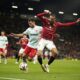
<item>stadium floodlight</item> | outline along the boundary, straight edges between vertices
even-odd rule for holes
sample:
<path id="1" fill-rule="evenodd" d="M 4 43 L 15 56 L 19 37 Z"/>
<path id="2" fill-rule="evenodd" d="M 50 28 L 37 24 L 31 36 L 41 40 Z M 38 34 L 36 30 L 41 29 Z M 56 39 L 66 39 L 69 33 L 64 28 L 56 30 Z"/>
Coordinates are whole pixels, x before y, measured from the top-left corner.
<path id="1" fill-rule="evenodd" d="M 29 6 L 28 10 L 33 11 L 34 9 L 30 7 Z"/>
<path id="2" fill-rule="evenodd" d="M 36 18 L 37 18 L 37 16 L 33 16 Z"/>
<path id="3" fill-rule="evenodd" d="M 75 16 L 79 15 L 77 13 L 73 13 L 74 17 Z"/>
<path id="4" fill-rule="evenodd" d="M 14 6 L 13 4 L 12 8 L 18 8 L 18 6 Z"/>
<path id="5" fill-rule="evenodd" d="M 64 12 L 62 11 L 57 12 L 60 14 L 64 14 Z"/>

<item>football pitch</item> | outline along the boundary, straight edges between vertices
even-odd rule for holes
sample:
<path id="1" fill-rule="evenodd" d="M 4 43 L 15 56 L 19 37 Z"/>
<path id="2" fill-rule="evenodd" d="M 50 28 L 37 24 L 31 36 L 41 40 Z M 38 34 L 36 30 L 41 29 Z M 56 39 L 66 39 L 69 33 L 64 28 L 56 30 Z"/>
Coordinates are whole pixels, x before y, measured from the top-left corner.
<path id="1" fill-rule="evenodd" d="M 8 64 L 5 64 L 1 63 L 0 66 L 0 80 L 80 80 L 80 60 L 74 61 L 76 60 L 55 60 L 54 63 L 53 62 L 50 66 L 50 72 L 49 73 L 43 72 L 39 64 L 38 63 L 36 64 L 31 63 L 33 62 L 28 62 L 28 65 L 29 69 L 28 73 L 26 73 L 22 71 L 19 70 L 19 66 L 18 65 L 20 64 L 15 64 L 15 60 L 13 59 L 9 59 L 8 62 Z"/>

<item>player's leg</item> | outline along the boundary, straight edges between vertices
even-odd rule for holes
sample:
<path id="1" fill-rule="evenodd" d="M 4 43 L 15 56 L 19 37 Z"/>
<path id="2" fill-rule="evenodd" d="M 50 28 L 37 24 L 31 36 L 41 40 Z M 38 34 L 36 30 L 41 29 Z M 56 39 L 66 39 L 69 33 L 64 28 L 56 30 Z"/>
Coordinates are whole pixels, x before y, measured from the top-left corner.
<path id="1" fill-rule="evenodd" d="M 7 49 L 3 49 L 3 54 L 4 64 L 7 64 Z"/>
<path id="2" fill-rule="evenodd" d="M 50 51 L 52 52 L 52 57 L 51 55 L 48 62 L 49 63 L 45 65 L 46 71 L 47 72 L 49 72 L 49 66 L 55 59 L 57 55 L 57 53 L 58 53 L 56 48 L 54 48 Z"/>
<path id="3" fill-rule="evenodd" d="M 15 55 L 16 60 L 15 64 L 18 64 L 20 59 L 19 53 L 20 47 L 19 45 L 16 45 L 15 50 L 16 48 Z"/>
<path id="4" fill-rule="evenodd" d="M 24 49 L 22 47 L 19 51 L 18 57 L 18 61 L 17 61 L 18 63 L 20 58 L 21 58 L 21 60 L 24 52 Z"/>
<path id="5" fill-rule="evenodd" d="M 24 49 L 22 47 L 19 51 L 18 57 L 19 55 L 21 58 L 24 52 Z"/>
<path id="6" fill-rule="evenodd" d="M 16 49 L 15 53 L 15 57 L 16 61 L 15 64 L 18 64 L 19 60 L 20 59 L 18 55 L 18 51 Z"/>
<path id="7" fill-rule="evenodd" d="M 28 59 L 29 61 L 33 61 L 33 59 L 36 55 L 37 53 L 37 49 L 31 48 L 31 52 L 29 54 Z"/>
<path id="8" fill-rule="evenodd" d="M 43 58 L 45 58 L 43 59 L 48 58 L 48 60 L 50 55 L 49 54 L 50 52 L 46 47 L 43 54 Z"/>
<path id="9" fill-rule="evenodd" d="M 31 48 L 27 46 L 26 47 L 23 54 L 23 58 L 22 58 L 24 63 L 28 62 L 26 60 L 26 59 L 28 56 L 31 50 Z"/>
<path id="10" fill-rule="evenodd" d="M 44 39 L 41 39 L 38 46 L 38 51 L 37 55 L 38 57 L 38 61 L 41 66 L 43 70 L 44 72 L 45 70 L 42 58 L 43 50 L 45 48 L 46 42 Z"/>
<path id="11" fill-rule="evenodd" d="M 2 55 L 3 51 L 1 47 L 0 49 L 0 64 L 2 61 Z"/>
<path id="12" fill-rule="evenodd" d="M 42 57 L 43 50 L 45 47 L 46 41 L 43 39 L 42 38 L 39 42 L 38 47 L 38 55 L 37 53 L 38 57 L 38 61 L 41 66 L 43 64 Z"/>
<path id="13" fill-rule="evenodd" d="M 0 64 L 1 62 L 1 51 L 0 53 Z"/>
<path id="14" fill-rule="evenodd" d="M 46 71 L 49 72 L 49 68 L 48 68 L 50 64 L 54 61 L 58 53 L 58 51 L 55 45 L 52 41 L 48 41 L 48 43 L 47 47 L 51 52 L 52 54 L 49 59 L 48 64 L 44 67 L 46 67 Z"/>
<path id="15" fill-rule="evenodd" d="M 52 62 L 53 62 L 58 54 L 58 52 L 57 48 L 53 48 L 51 49 L 52 57 L 51 55 L 48 63 L 49 66 Z"/>
<path id="16" fill-rule="evenodd" d="M 33 64 L 36 64 L 37 62 L 37 53 L 33 58 Z"/>
<path id="17" fill-rule="evenodd" d="M 22 56 L 23 61 L 19 64 L 23 64 L 27 65 L 27 59 L 26 61 L 28 54 L 29 56 L 30 51 L 31 51 L 30 47 L 26 46 L 26 47 Z M 28 72 L 28 65 L 25 70 L 26 71 Z"/>

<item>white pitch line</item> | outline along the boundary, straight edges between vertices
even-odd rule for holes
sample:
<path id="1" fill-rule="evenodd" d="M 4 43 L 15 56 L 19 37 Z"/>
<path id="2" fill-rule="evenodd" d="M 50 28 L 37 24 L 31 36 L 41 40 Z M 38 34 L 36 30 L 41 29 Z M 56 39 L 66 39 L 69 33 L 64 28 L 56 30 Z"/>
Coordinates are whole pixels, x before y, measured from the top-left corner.
<path id="1" fill-rule="evenodd" d="M 26 79 L 21 79 L 13 78 L 1 77 L 0 78 L 0 79 L 11 80 L 24 80 Z"/>

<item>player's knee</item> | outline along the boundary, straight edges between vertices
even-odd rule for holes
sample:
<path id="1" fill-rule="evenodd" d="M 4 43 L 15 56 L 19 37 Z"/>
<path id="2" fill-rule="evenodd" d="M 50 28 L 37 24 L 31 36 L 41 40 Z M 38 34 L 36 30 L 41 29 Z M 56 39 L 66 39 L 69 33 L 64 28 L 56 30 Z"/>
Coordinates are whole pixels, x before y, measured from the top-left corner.
<path id="1" fill-rule="evenodd" d="M 28 57 L 28 61 L 30 61 L 31 63 L 32 59 L 31 57 L 30 57 Z"/>
<path id="2" fill-rule="evenodd" d="M 3 54 L 4 58 L 6 55 L 4 52 Z"/>
<path id="3" fill-rule="evenodd" d="M 40 56 L 42 55 L 42 50 L 39 50 L 37 55 Z"/>
<path id="4" fill-rule="evenodd" d="M 51 51 L 53 56 L 54 54 L 55 56 L 58 55 L 58 50 L 56 49 L 52 49 Z"/>
<path id="5" fill-rule="evenodd" d="M 23 57 L 23 55 L 21 54 L 18 55 L 19 57 Z"/>
<path id="6" fill-rule="evenodd" d="M 21 55 L 19 56 L 25 57 L 23 56 L 28 56 L 24 53 Z"/>

